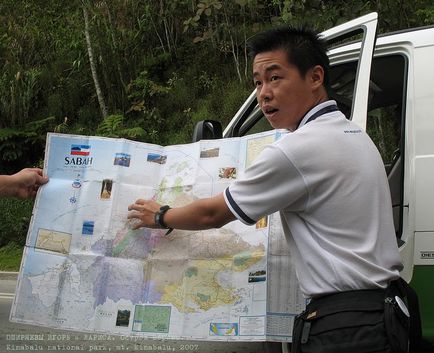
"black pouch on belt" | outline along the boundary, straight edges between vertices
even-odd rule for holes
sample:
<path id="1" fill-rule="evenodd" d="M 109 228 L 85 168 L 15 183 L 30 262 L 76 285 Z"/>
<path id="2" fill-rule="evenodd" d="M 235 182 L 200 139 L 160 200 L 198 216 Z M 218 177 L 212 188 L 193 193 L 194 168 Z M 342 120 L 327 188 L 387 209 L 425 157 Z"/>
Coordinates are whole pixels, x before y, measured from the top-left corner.
<path id="1" fill-rule="evenodd" d="M 392 348 L 393 352 L 400 353 L 405 353 L 409 352 L 410 315 L 407 306 L 405 295 L 400 287 L 399 282 L 395 282 L 390 285 L 386 292 L 384 313 L 385 317 L 385 326 L 390 345 Z"/>
<path id="2" fill-rule="evenodd" d="M 363 290 L 338 293 L 313 300 L 304 312 L 297 317 L 294 324 L 293 334 L 292 353 L 348 353 L 375 352 L 388 351 L 388 342 L 384 327 L 384 290 Z"/>

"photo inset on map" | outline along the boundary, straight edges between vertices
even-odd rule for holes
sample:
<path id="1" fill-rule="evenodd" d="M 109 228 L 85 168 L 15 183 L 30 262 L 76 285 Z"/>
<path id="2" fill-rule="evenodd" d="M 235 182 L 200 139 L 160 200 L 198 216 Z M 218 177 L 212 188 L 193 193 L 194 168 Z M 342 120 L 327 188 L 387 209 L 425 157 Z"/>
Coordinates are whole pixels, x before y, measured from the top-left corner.
<path id="1" fill-rule="evenodd" d="M 207 149 L 201 150 L 200 154 L 200 158 L 211 158 L 218 157 L 219 155 L 219 148 L 210 148 L 212 149 Z"/>
<path id="2" fill-rule="evenodd" d="M 246 153 L 245 168 L 249 167 L 266 146 L 272 144 L 275 140 L 275 136 L 273 135 L 268 135 L 270 136 L 266 136 L 256 137 L 248 140 L 247 143 Z"/>
<path id="3" fill-rule="evenodd" d="M 115 156 L 114 161 L 114 165 L 124 166 L 125 167 L 129 167 L 130 165 L 131 155 L 124 153 L 116 153 Z"/>
<path id="4" fill-rule="evenodd" d="M 226 179 L 236 179 L 236 172 L 237 172 L 235 167 L 225 167 L 219 169 L 219 178 Z"/>
<path id="5" fill-rule="evenodd" d="M 57 231 L 40 228 L 38 231 L 36 243 L 35 247 L 36 249 L 47 250 L 59 253 L 65 254 L 69 253 L 71 238 L 72 234 Z"/>
<path id="6" fill-rule="evenodd" d="M 107 200 L 111 198 L 111 194 L 113 182 L 111 179 L 104 179 L 102 182 L 101 192 L 100 194 L 100 198 L 104 200 Z"/>
<path id="7" fill-rule="evenodd" d="M 248 282 L 251 283 L 258 282 L 262 282 L 266 281 L 266 271 L 264 270 L 258 270 L 260 271 L 250 272 L 249 273 Z"/>
<path id="8" fill-rule="evenodd" d="M 165 164 L 167 160 L 167 157 L 168 156 L 155 153 L 149 153 L 147 156 L 147 161 L 159 164 Z"/>
<path id="9" fill-rule="evenodd" d="M 136 305 L 135 309 L 133 325 L 133 331 L 156 333 L 168 333 L 170 324 L 171 308 L 170 306 L 146 305 Z"/>
<path id="10" fill-rule="evenodd" d="M 94 231 L 94 221 L 84 220 L 86 221 L 83 221 L 82 231 L 82 235 L 93 235 Z"/>
<path id="11" fill-rule="evenodd" d="M 215 336 L 238 336 L 238 323 L 211 323 L 210 326 L 210 335 Z"/>
<path id="12" fill-rule="evenodd" d="M 268 224 L 268 217 L 266 216 L 262 218 L 257 221 L 255 226 L 257 230 L 258 229 L 266 228 Z"/>
<path id="13" fill-rule="evenodd" d="M 124 327 L 128 327 L 129 326 L 130 316 L 130 310 L 118 310 L 116 322 L 116 326 Z"/>

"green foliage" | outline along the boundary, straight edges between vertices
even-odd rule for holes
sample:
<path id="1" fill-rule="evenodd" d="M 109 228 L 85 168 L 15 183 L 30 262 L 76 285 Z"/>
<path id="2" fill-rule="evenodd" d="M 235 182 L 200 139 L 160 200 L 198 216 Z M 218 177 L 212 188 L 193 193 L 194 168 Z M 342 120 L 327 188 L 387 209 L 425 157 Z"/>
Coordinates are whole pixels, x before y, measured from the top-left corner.
<path id="1" fill-rule="evenodd" d="M 416 15 L 421 19 L 422 24 L 427 25 L 433 24 L 434 22 L 434 5 L 430 4 L 432 5 L 425 7 L 427 8 L 420 9 L 416 11 Z"/>
<path id="2" fill-rule="evenodd" d="M 17 161 L 28 152 L 16 142 L 28 133 L 26 124 L 49 116 L 54 118 L 53 124 L 38 132 L 42 137 L 49 131 L 111 136 L 132 136 L 148 142 L 169 143 L 175 139 L 188 141 L 195 121 L 201 117 L 217 117 L 226 123 L 235 112 L 244 94 L 249 93 L 250 69 L 249 60 L 246 56 L 246 40 L 260 29 L 284 23 L 295 25 L 305 24 L 321 30 L 371 11 L 378 11 L 381 31 L 395 30 L 434 22 L 434 7 L 428 0 L 396 1 L 359 1 L 291 0 L 209 0 L 189 1 L 185 0 L 161 1 L 138 0 L 133 2 L 112 1 L 86 2 L 89 13 L 91 38 L 103 95 L 107 102 L 109 116 L 123 116 L 122 123 L 115 120 L 102 121 L 90 69 L 84 34 L 82 2 L 76 1 L 64 3 L 53 0 L 17 2 L 12 0 L 4 0 L 0 4 L 0 61 L 3 67 L 0 76 L 0 128 L 7 129 L 1 133 L 0 152 L 6 161 Z"/>
<path id="3" fill-rule="evenodd" d="M 0 247 L 12 241 L 20 245 L 24 245 L 27 231 L 32 212 L 33 204 L 33 200 L 23 200 L 12 198 L 0 198 Z"/>
<path id="4" fill-rule="evenodd" d="M 393 105 L 393 106 L 378 108 L 369 112 L 367 123 L 367 132 L 376 145 L 385 163 L 389 163 L 392 161 L 397 148 L 399 148 L 400 126 L 399 120 L 396 117 L 399 106 Z"/>
<path id="5" fill-rule="evenodd" d="M 6 161 L 15 160 L 22 156 L 23 152 L 19 147 L 19 145 L 16 141 L 22 137 L 22 132 L 19 130 L 8 128 L 0 130 L 0 153 L 2 157 L 2 160 Z"/>
<path id="6" fill-rule="evenodd" d="M 29 115 L 33 100 L 38 93 L 40 88 L 38 85 L 38 79 L 41 74 L 41 70 L 32 68 L 23 72 L 18 71 L 13 75 L 9 72 L 3 72 L 3 74 L 0 78 L 0 117 L 2 117 L 1 121 L 12 127 L 21 125 L 25 123 Z"/>
<path id="7" fill-rule="evenodd" d="M 97 129 L 97 134 L 101 136 L 119 138 L 140 139 L 146 136 L 146 131 L 142 128 L 138 126 L 128 127 L 125 126 L 126 120 L 124 116 L 120 115 L 110 115 L 100 123 Z"/>
<path id="8" fill-rule="evenodd" d="M 23 251 L 23 247 L 19 245 L 14 242 L 10 242 L 10 243 L 0 248 L 0 271 L 13 271 L 17 272 L 20 268 L 20 265 Z"/>
<path id="9" fill-rule="evenodd" d="M 43 151 L 45 144 L 46 132 L 52 125 L 54 121 L 53 116 L 40 120 L 29 122 L 20 128 L 8 128 L 0 129 L 0 156 L 3 161 L 18 161 L 25 162 L 29 165 L 33 165 L 36 161 L 40 159 L 40 155 L 35 155 L 34 152 Z"/>
<path id="10" fill-rule="evenodd" d="M 111 137 L 118 137 L 117 135 L 119 130 L 123 123 L 124 119 L 125 118 L 121 115 L 111 115 L 113 116 L 109 116 L 100 123 L 97 129 L 97 134 L 102 136 Z"/>
<path id="11" fill-rule="evenodd" d="M 58 92 L 53 92 L 52 94 L 48 95 L 47 100 L 47 109 L 53 116 L 60 117 L 63 115 L 63 104 L 64 104 L 62 95 Z"/>
<path id="12" fill-rule="evenodd" d="M 195 123 L 201 120 L 210 119 L 222 121 L 223 126 L 227 124 L 253 89 L 243 84 L 241 84 L 237 81 L 233 81 L 228 83 L 217 81 L 215 86 L 211 92 L 211 94 L 197 103 L 197 108 L 192 111 L 192 121 Z"/>
<path id="13" fill-rule="evenodd" d="M 152 105 L 153 98 L 156 96 L 163 95 L 168 92 L 168 88 L 161 85 L 150 79 L 147 70 L 141 72 L 129 85 L 128 90 L 129 94 L 128 97 L 133 103 L 130 109 L 138 111 L 145 109 L 145 105 L 150 106 Z"/>

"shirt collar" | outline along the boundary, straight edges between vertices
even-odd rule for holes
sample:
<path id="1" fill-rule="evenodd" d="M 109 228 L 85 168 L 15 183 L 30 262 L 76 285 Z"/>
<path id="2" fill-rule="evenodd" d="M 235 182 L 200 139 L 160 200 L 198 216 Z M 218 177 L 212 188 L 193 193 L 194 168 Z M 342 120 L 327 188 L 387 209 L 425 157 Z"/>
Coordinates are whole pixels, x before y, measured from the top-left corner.
<path id="1" fill-rule="evenodd" d="M 337 105 L 336 101 L 334 100 L 328 100 L 326 101 L 321 103 L 315 106 L 310 110 L 306 113 L 300 122 L 297 128 L 297 129 L 301 127 L 306 124 L 306 123 L 312 115 L 319 111 L 320 110 L 328 106 Z"/>

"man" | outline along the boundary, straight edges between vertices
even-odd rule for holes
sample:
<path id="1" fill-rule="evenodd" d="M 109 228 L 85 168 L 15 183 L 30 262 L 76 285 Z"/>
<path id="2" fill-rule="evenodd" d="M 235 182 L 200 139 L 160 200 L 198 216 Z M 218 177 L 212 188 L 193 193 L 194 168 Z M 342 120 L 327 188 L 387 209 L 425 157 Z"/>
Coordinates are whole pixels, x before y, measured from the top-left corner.
<path id="1" fill-rule="evenodd" d="M 0 175 L 0 197 L 9 197 L 28 198 L 35 197 L 37 191 L 40 185 L 42 185 L 48 182 L 48 177 L 43 176 L 41 168 L 25 168 L 15 174 L 11 175 Z"/>
<path id="2" fill-rule="evenodd" d="M 295 324 L 293 336 L 293 351 L 314 352 L 390 352 L 383 317 L 385 291 L 393 281 L 397 280 L 402 266 L 396 242 L 388 184 L 382 160 L 373 142 L 358 126 L 347 120 L 327 94 L 329 64 L 324 43 L 311 31 L 286 28 L 277 28 L 256 35 L 250 43 L 251 54 L 253 58 L 253 76 L 258 102 L 265 116 L 274 128 L 287 129 L 292 132 L 266 148 L 246 171 L 244 179 L 234 181 L 223 193 L 211 198 L 198 200 L 184 207 L 176 208 L 162 207 L 153 201 L 137 200 L 135 204 L 129 206 L 129 218 L 138 222 L 134 227 L 171 228 L 195 230 L 219 227 L 236 219 L 251 225 L 264 216 L 280 210 L 284 230 L 294 256 L 297 275 L 303 293 L 312 300 L 306 312 Z"/>

